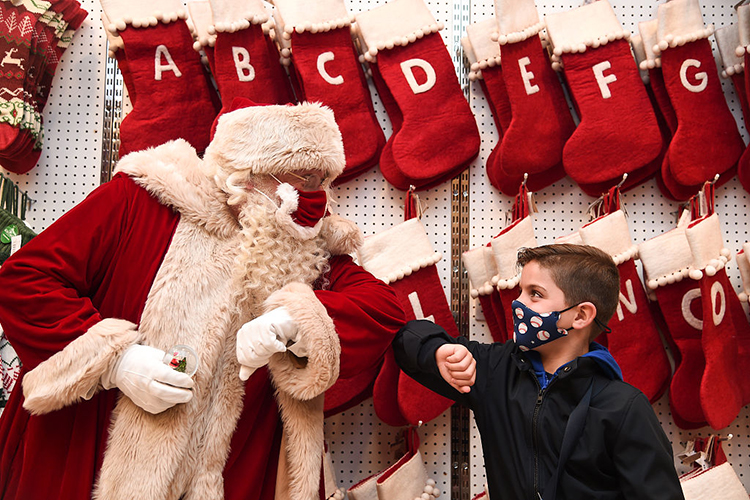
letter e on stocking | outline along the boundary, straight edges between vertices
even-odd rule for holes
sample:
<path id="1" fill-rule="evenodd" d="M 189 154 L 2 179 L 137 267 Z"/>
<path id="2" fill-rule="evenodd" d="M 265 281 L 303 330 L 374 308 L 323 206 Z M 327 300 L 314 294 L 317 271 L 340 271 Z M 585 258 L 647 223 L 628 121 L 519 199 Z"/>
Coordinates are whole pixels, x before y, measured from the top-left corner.
<path id="1" fill-rule="evenodd" d="M 536 93 L 540 90 L 538 85 L 530 83 L 534 77 L 534 73 L 525 68 L 530 65 L 531 61 L 529 57 L 524 57 L 518 60 L 519 67 L 523 81 L 525 90 L 527 95 L 531 95 Z"/>

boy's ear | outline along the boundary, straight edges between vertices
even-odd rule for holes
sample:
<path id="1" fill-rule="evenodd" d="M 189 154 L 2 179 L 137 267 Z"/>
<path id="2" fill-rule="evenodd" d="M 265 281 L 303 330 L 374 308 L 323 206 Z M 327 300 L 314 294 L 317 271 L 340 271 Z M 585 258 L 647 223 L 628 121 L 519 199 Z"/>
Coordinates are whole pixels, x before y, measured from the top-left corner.
<path id="1" fill-rule="evenodd" d="M 597 314 L 596 306 L 591 302 L 581 302 L 576 309 L 576 314 L 573 320 L 572 327 L 576 329 L 583 329 L 588 327 L 593 324 Z"/>

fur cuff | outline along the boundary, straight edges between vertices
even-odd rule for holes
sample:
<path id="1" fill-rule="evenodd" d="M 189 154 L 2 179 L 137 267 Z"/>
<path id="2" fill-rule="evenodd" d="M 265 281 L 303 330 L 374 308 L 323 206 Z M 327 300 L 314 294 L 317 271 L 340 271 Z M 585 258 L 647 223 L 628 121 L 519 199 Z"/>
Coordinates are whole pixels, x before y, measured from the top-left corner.
<path id="1" fill-rule="evenodd" d="M 91 397 L 97 389 L 101 376 L 125 349 L 141 340 L 141 336 L 135 324 L 125 320 L 108 318 L 101 321 L 93 326 L 83 335 L 74 340 L 63 349 L 26 374 L 23 379 L 24 408 L 33 414 L 42 414 L 57 410 L 66 406 Z"/>
<path id="2" fill-rule="evenodd" d="M 326 249 L 333 255 L 345 255 L 352 254 L 358 251 L 364 242 L 364 237 L 361 230 L 354 222 L 335 214 L 323 218 L 320 233 L 325 243 Z"/>
<path id="3" fill-rule="evenodd" d="M 274 355 L 269 362 L 269 369 L 277 390 L 288 394 L 295 399 L 309 400 L 321 394 L 338 379 L 341 348 L 333 321 L 329 316 L 325 308 L 315 295 L 311 287 L 300 283 L 291 283 L 273 293 L 265 302 L 263 311 L 267 312 L 278 307 L 285 307 L 299 327 L 299 335 L 305 336 L 308 349 L 308 360 L 302 367 L 292 354 L 288 352 Z"/>
<path id="4" fill-rule="evenodd" d="M 493 17 L 484 21 L 472 24 L 466 27 L 467 36 L 462 38 L 461 42 L 465 53 L 470 63 L 470 71 L 469 76 L 470 80 L 474 81 L 480 78 L 482 70 L 500 65 L 501 61 L 500 47 L 496 40 L 492 39 L 497 35 L 497 20 Z"/>

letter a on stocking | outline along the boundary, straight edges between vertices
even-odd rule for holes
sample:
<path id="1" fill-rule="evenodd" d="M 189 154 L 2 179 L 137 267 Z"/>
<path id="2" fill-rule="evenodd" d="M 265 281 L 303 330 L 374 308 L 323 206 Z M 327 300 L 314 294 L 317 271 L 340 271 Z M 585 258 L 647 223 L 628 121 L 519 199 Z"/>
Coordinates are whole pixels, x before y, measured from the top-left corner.
<path id="1" fill-rule="evenodd" d="M 120 0 L 101 0 L 102 8 L 110 21 L 109 30 L 118 33 L 123 42 L 125 57 L 130 75 L 123 80 L 132 82 L 134 88 L 128 91 L 137 95 L 133 109 L 123 120 L 120 127 L 120 157 L 128 153 L 159 145 L 170 140 L 181 138 L 190 143 L 200 153 L 208 145 L 211 125 L 217 112 L 211 96 L 212 92 L 199 57 L 193 49 L 193 39 L 185 21 L 187 14 L 179 0 L 142 0 L 135 2 Z"/>

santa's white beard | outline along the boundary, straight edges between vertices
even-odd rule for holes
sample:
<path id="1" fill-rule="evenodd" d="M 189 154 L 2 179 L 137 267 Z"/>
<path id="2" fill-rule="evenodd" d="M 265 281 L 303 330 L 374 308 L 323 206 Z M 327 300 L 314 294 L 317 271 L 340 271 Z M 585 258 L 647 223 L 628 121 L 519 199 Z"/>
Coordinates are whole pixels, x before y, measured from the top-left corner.
<path id="1" fill-rule="evenodd" d="M 311 285 L 328 270 L 328 259 L 330 255 L 324 248 L 321 236 L 306 240 L 301 240 L 278 222 L 275 214 L 276 208 L 263 198 L 249 194 L 238 216 L 241 227 L 241 246 L 235 261 L 234 276 L 236 288 L 240 293 L 235 303 L 241 318 L 246 321 L 261 314 L 262 303 L 273 292 L 292 282 L 299 282 Z"/>

